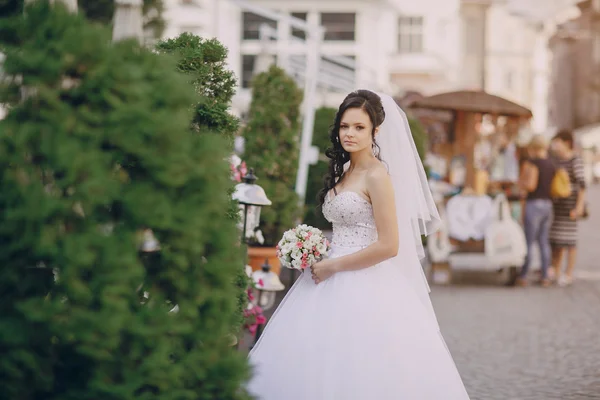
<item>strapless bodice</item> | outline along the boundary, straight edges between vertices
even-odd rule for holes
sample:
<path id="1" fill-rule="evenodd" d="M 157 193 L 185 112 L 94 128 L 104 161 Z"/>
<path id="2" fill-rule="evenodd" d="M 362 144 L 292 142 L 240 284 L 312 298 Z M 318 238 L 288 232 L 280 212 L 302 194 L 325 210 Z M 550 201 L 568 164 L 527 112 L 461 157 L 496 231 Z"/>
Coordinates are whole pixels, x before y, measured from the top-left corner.
<path id="1" fill-rule="evenodd" d="M 377 233 L 372 206 L 369 202 L 357 193 L 350 191 L 344 191 L 331 198 L 328 196 L 323 206 L 323 214 L 328 221 L 332 223 L 333 227 L 333 233 L 332 244 L 335 246 L 350 247 L 365 247 L 371 244 L 377 240 Z"/>

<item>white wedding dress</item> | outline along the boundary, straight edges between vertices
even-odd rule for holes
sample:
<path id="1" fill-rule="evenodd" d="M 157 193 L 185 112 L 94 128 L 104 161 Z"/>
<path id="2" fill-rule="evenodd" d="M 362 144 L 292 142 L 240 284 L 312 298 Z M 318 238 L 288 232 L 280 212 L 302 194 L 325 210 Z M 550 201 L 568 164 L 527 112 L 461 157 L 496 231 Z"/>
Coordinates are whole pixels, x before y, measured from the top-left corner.
<path id="1" fill-rule="evenodd" d="M 400 270 L 404 267 L 396 261 L 389 260 L 375 266 L 356 271 L 338 273 L 318 285 L 312 281 L 310 271 L 305 271 L 292 287 L 272 317 L 250 355 L 254 375 L 247 388 L 260 400 L 464 400 L 469 398 L 455 365 L 442 337 L 435 317 L 419 298 Z M 332 257 L 340 257 L 361 250 L 375 241 L 377 236 L 372 207 L 363 197 L 356 193 L 347 191 L 327 200 L 323 207 L 324 216 L 333 224 Z"/>

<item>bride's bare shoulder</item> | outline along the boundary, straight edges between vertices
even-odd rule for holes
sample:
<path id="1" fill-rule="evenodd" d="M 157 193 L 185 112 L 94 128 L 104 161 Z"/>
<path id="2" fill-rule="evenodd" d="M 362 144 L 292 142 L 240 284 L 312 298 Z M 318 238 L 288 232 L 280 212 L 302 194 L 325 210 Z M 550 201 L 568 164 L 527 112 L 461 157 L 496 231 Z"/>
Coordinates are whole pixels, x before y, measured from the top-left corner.
<path id="1" fill-rule="evenodd" d="M 370 180 L 372 179 L 377 180 L 385 180 L 389 179 L 389 174 L 386 166 L 382 162 L 378 161 L 372 164 L 367 172 L 367 175 Z"/>
<path id="2" fill-rule="evenodd" d="M 378 191 L 382 189 L 385 191 L 386 188 L 391 187 L 391 182 L 388 171 L 385 165 L 381 162 L 377 162 L 372 165 L 369 169 L 367 173 L 367 186 L 370 192 L 374 190 Z"/>

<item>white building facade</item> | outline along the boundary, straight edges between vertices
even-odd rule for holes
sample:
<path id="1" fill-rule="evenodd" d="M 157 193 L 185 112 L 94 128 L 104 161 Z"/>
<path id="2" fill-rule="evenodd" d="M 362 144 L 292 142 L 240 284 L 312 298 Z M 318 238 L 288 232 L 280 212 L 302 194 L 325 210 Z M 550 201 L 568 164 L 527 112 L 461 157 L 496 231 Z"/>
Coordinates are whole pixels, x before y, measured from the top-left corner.
<path id="1" fill-rule="evenodd" d="M 172 37 L 186 31 L 205 37 L 217 37 L 229 50 L 229 66 L 238 78 L 240 87 L 233 104 L 235 114 L 243 114 L 250 101 L 249 83 L 256 71 L 261 54 L 270 53 L 277 64 L 289 71 L 299 68 L 299 84 L 306 51 L 305 32 L 292 28 L 286 20 L 275 21 L 244 9 L 243 3 L 273 11 L 325 27 L 325 34 L 320 49 L 325 58 L 317 98 L 320 105 L 337 106 L 348 90 L 337 90 L 327 84 L 343 77 L 348 81 L 344 87 L 376 89 L 397 96 L 413 91 L 427 95 L 461 89 L 485 90 L 536 110 L 544 110 L 544 90 L 543 45 L 539 38 L 537 25 L 511 13 L 506 1 L 482 0 L 191 0 L 165 0 L 167 27 L 164 37 Z M 266 23 L 278 38 L 265 44 L 260 40 L 260 27 Z M 543 129 L 543 120 L 536 128 Z"/>

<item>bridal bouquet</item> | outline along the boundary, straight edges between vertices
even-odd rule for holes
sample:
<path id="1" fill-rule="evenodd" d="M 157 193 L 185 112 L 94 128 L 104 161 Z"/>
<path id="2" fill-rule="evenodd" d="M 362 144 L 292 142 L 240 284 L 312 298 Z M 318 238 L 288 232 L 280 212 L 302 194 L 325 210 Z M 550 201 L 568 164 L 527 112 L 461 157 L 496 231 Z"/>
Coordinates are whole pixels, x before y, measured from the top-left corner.
<path id="1" fill-rule="evenodd" d="M 302 224 L 293 229 L 286 231 L 277 246 L 277 254 L 282 266 L 293 269 L 302 270 L 322 260 L 326 256 L 330 249 L 330 244 L 323 234 L 321 230 L 304 224 Z"/>

